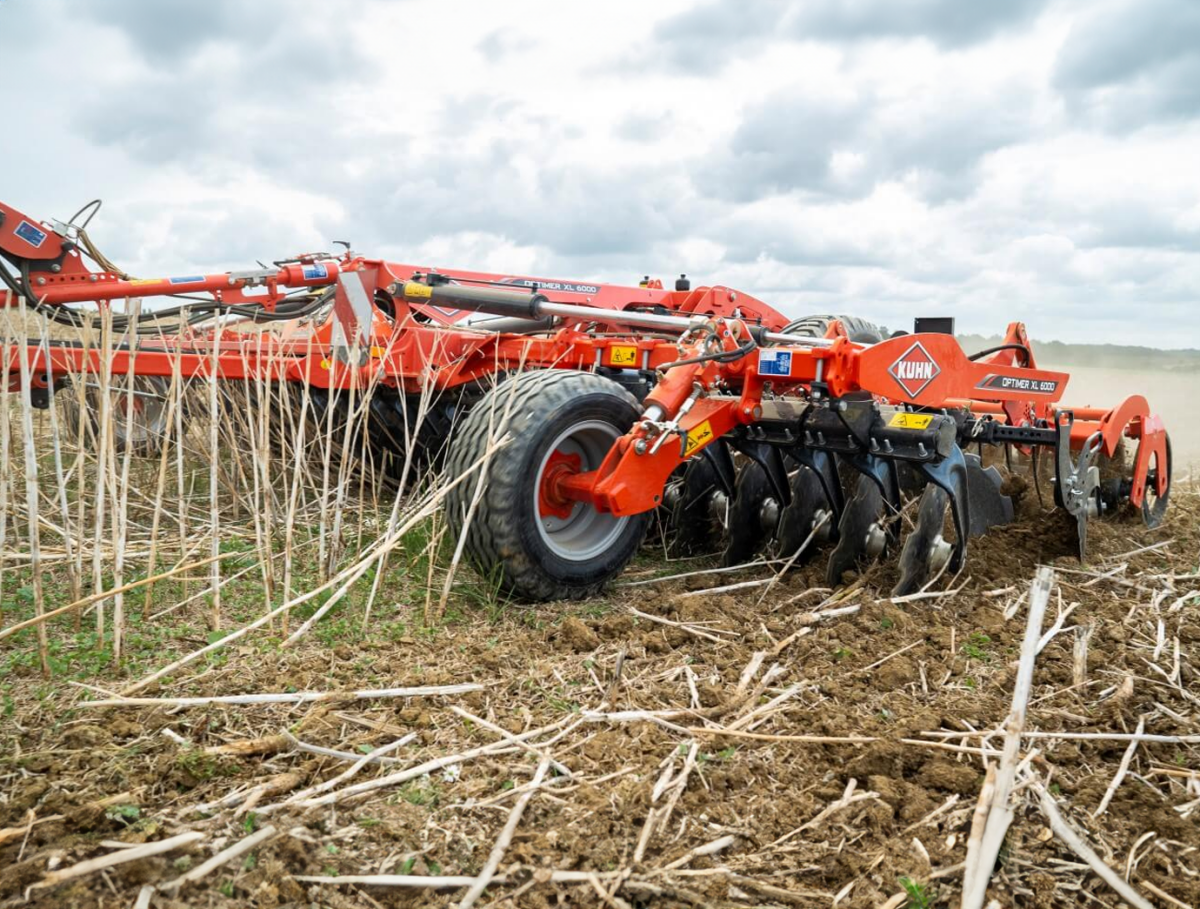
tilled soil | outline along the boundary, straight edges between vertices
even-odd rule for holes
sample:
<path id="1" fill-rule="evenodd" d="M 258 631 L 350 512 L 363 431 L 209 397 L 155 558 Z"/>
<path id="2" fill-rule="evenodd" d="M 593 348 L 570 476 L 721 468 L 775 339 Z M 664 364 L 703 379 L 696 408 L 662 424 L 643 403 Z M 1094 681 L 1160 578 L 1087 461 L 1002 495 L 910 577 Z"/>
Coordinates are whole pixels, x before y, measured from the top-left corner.
<path id="1" fill-rule="evenodd" d="M 83 708 L 85 689 L 21 679 L 1 725 L 0 905 L 14 905 L 51 870 L 195 829 L 204 836 L 184 848 L 29 892 L 28 906 L 129 907 L 145 884 L 161 887 L 242 838 L 273 824 L 276 835 L 195 882 L 152 894 L 153 906 L 427 906 L 455 904 L 467 891 L 339 883 L 333 875 L 477 875 L 544 755 L 550 755 L 574 776 L 550 771 L 527 805 L 480 906 L 876 906 L 901 892 L 904 877 L 934 905 L 956 905 L 971 818 L 985 771 L 980 737 L 937 739 L 923 733 L 998 730 L 1009 711 L 1026 613 L 1022 599 L 1039 562 L 1060 568 L 1043 632 L 1061 610 L 1073 609 L 1037 659 L 1028 730 L 1119 733 L 1198 734 L 1195 653 L 1200 637 L 1200 497 L 1178 492 L 1166 525 L 1150 532 L 1134 520 L 1091 525 L 1091 562 L 1081 567 L 1059 522 L 1030 507 L 1023 521 L 976 541 L 953 594 L 893 603 L 887 597 L 895 569 L 877 568 L 837 592 L 822 591 L 820 565 L 809 565 L 772 585 L 703 593 L 711 588 L 766 576 L 762 569 L 617 588 L 594 602 L 468 611 L 458 621 L 407 636 L 325 646 L 310 638 L 292 651 L 263 650 L 249 637 L 231 646 L 229 657 L 141 695 L 191 696 L 479 682 L 486 689 L 457 697 L 331 701 L 305 705 Z M 1127 741 L 1025 738 L 1033 773 L 1105 860 L 1159 905 L 1200 904 L 1200 781 L 1200 748 L 1176 742 L 1139 744 L 1106 813 L 1093 817 L 1128 747 Z M 1051 834 L 1031 786 L 1024 787 L 988 895 L 1006 906 L 1117 905 L 1120 900 Z M 369 765 L 331 791 L 505 740 L 453 706 L 514 733 L 546 727 L 529 745 L 450 761 L 426 774 L 310 809 L 276 804 L 347 771 L 352 761 L 298 750 L 296 741 L 360 756 L 410 734 L 384 767 Z M 194 809 L 269 782 L 276 789 L 240 812 L 238 803 Z M 1091 627 L 1084 674 L 1075 675 L 1077 626 Z M 773 740 L 798 735 L 872 738 L 847 744 Z M 663 565 L 646 560 L 626 575 L 626 583 L 663 574 Z M 209 754 L 206 749 L 253 740 L 260 754 Z M 328 884 L 296 879 L 329 875 Z"/>

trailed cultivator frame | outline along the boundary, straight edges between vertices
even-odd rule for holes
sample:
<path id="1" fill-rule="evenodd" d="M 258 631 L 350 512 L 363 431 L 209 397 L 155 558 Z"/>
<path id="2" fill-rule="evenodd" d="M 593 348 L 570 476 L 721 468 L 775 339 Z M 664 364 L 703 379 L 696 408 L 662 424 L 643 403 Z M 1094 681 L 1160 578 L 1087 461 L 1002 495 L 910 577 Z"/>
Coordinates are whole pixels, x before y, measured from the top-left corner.
<path id="1" fill-rule="evenodd" d="M 447 469 L 466 469 L 499 437 L 482 496 L 460 483 L 447 499 L 450 524 L 465 534 L 470 560 L 513 595 L 541 599 L 590 595 L 621 571 L 638 547 L 650 512 L 660 514 L 672 549 L 684 552 L 722 547 L 726 563 L 742 562 L 769 546 L 793 564 L 829 545 L 828 581 L 899 548 L 898 594 L 908 593 L 964 563 L 969 538 L 1013 518 L 996 461 L 1009 464 L 1014 450 L 1032 460 L 1036 482 L 1039 451 L 1050 449 L 1055 503 L 1076 534 L 1084 557 L 1087 521 L 1132 505 L 1151 526 L 1161 521 L 1170 492 L 1170 446 L 1163 423 L 1139 394 L 1110 409 L 1061 407 L 1068 374 L 1038 368 L 1023 325 L 1012 323 L 1001 346 L 969 357 L 945 329 L 890 336 L 847 316 L 788 320 L 760 300 L 724 287 L 666 289 L 648 280 L 637 288 L 425 268 L 345 255 L 309 254 L 253 271 L 140 280 L 122 274 L 93 247 L 84 223 L 41 224 L 0 203 L 0 274 L 13 293 L 56 322 L 81 325 L 87 317 L 68 304 L 184 295 L 180 307 L 113 315 L 104 322 L 125 341 L 107 352 L 73 342 L 52 342 L 29 348 L 35 392 L 87 373 L 202 376 L 301 383 L 328 393 L 374 384 L 388 393 L 371 405 L 372 437 L 386 448 L 402 444 L 405 397 L 436 390 L 467 415 L 448 439 Z M 289 324 L 283 334 L 222 330 L 213 320 L 230 317 Z M 12 383 L 17 381 L 16 350 L 10 347 L 2 363 Z M 1138 442 L 1126 465 L 1124 439 Z"/>

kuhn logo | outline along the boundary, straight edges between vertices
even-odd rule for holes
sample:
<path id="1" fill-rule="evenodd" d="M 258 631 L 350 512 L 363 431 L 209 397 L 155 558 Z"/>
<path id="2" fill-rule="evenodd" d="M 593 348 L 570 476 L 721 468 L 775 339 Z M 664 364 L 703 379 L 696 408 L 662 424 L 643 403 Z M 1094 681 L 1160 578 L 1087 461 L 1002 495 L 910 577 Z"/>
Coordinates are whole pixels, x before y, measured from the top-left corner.
<path id="1" fill-rule="evenodd" d="M 887 369 L 909 398 L 916 398 L 934 378 L 940 374 L 940 369 L 920 342 L 914 344 Z"/>

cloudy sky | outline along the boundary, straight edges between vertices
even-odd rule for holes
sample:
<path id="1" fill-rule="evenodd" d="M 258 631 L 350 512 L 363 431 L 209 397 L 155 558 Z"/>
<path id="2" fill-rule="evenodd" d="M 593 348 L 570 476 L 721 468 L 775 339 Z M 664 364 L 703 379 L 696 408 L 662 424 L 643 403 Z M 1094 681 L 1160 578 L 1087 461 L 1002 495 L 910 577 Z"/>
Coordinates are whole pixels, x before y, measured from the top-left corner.
<path id="1" fill-rule="evenodd" d="M 7 137 L 0 145 L 0 199 L 39 217 L 65 218 L 91 197 L 107 201 L 92 234 L 110 256 L 139 274 L 228 269 L 349 238 L 361 252 L 413 263 L 630 283 L 646 272 L 669 278 L 679 272 L 753 292 L 788 313 L 851 312 L 906 328 L 914 315 L 955 315 L 961 330 L 998 332 L 1013 318 L 1027 321 L 1035 337 L 1200 348 L 1200 2 L 1181 0 L 611 0 L 597 2 L 406 0 L 0 0 L 0 48 Z"/>

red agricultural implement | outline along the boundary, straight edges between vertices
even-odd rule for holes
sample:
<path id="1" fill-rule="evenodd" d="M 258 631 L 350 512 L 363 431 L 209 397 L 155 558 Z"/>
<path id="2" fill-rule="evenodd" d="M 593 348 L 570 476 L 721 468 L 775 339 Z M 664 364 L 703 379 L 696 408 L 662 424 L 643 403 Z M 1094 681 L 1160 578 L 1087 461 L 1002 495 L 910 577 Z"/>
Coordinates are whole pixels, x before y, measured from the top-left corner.
<path id="1" fill-rule="evenodd" d="M 915 333 L 887 336 L 866 322 L 848 317 L 814 317 L 790 322 L 762 301 L 722 286 L 691 288 L 682 277 L 673 291 L 647 280 L 638 288 L 416 267 L 345 254 L 307 254 L 251 271 L 140 280 L 121 273 L 91 244 L 84 222 L 42 224 L 0 204 L 0 274 L 11 292 L 56 323 L 81 326 L 95 317 L 72 304 L 122 304 L 103 324 L 126 340 L 112 349 L 61 340 L 29 348 L 31 383 L 48 404 L 48 389 L 108 367 L 114 375 L 199 377 L 303 384 L 326 399 L 373 385 L 368 435 L 385 460 L 406 444 L 446 449 L 446 470 L 460 473 L 502 440 L 488 462 L 486 487 L 460 483 L 448 498 L 447 513 L 472 562 L 514 596 L 539 599 L 589 596 L 622 571 L 641 543 L 649 516 L 657 511 L 675 552 L 722 551 L 726 563 L 739 563 L 768 548 L 794 565 L 828 547 L 827 581 L 838 584 L 846 572 L 899 550 L 898 595 L 962 566 L 970 538 L 1014 518 L 1000 466 L 1028 460 L 1038 481 L 1039 453 L 1049 449 L 1054 501 L 1086 554 L 1086 522 L 1130 508 L 1152 526 L 1161 521 L 1168 501 L 1171 463 L 1167 432 L 1142 396 L 1133 395 L 1111 410 L 1060 406 L 1069 375 L 1039 368 L 1023 325 L 1010 324 L 1003 345 L 968 356 L 955 340 L 949 320 L 918 320 Z M 439 415 L 424 439 L 410 432 L 416 395 L 438 394 Z M 131 315 L 126 300 L 182 296 L 177 304 Z M 226 323 L 287 323 L 287 331 L 253 333 Z M 2 363 L 15 383 L 17 358 L 11 347 Z"/>

